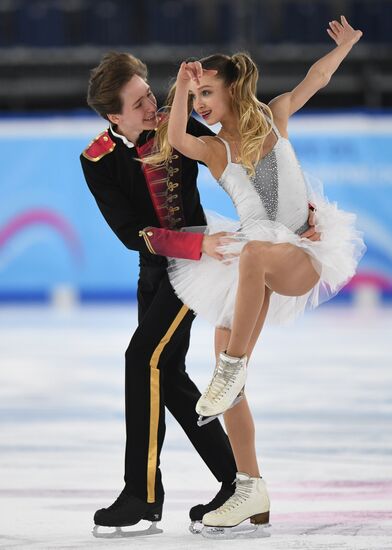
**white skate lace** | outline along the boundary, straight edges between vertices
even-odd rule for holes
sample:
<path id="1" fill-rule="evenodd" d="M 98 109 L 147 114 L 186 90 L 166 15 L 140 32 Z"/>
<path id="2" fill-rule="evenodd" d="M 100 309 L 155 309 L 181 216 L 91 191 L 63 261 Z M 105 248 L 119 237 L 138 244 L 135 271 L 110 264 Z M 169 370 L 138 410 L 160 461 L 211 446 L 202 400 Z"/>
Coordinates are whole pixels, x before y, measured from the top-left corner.
<path id="1" fill-rule="evenodd" d="M 239 367 L 221 359 L 220 360 L 216 367 L 211 381 L 206 389 L 203 397 L 207 398 L 210 401 L 218 401 L 231 387 L 236 380 L 239 369 Z"/>
<path id="2" fill-rule="evenodd" d="M 238 507 L 243 503 L 247 501 L 252 492 L 252 480 L 246 480 L 242 481 L 236 480 L 236 488 L 235 492 L 224 504 L 214 511 L 214 513 L 224 514 Z"/>

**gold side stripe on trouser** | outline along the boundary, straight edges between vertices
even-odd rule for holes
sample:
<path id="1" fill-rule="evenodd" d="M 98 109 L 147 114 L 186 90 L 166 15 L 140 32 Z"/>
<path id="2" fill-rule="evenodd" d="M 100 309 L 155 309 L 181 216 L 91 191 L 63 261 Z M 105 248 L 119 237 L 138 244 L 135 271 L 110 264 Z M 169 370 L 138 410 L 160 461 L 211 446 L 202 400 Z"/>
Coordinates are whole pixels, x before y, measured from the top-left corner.
<path id="1" fill-rule="evenodd" d="M 159 359 L 163 350 L 188 311 L 188 307 L 183 305 L 174 320 L 154 351 L 150 361 L 150 418 L 149 441 L 148 455 L 147 474 L 147 503 L 155 502 L 155 488 L 157 461 L 159 412 L 160 404 L 160 372 L 158 368 Z"/>

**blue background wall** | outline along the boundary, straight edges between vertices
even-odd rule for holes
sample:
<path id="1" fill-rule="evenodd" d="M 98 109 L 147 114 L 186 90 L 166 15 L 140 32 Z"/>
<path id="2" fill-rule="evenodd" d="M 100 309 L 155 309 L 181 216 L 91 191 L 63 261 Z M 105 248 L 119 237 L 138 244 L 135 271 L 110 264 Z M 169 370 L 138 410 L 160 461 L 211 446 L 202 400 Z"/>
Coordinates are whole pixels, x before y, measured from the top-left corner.
<path id="1" fill-rule="evenodd" d="M 65 285 L 76 290 L 83 300 L 134 297 L 137 276 L 137 253 L 127 250 L 112 233 L 101 216 L 84 181 L 79 162 L 79 154 L 105 124 L 94 118 L 71 117 L 64 119 L 55 118 L 37 119 L 5 119 L 0 122 L 0 300 L 45 300 L 56 287 Z M 337 201 L 342 208 L 356 212 L 369 249 L 361 264 L 359 275 L 354 284 L 370 284 L 379 288 L 385 298 L 390 297 L 392 286 L 392 116 L 362 114 L 348 115 L 321 114 L 317 116 L 301 115 L 293 118 L 290 128 L 291 139 L 304 169 L 322 180 L 329 199 Z M 227 215 L 235 215 L 230 201 L 204 168 L 200 167 L 199 185 L 203 206 Z"/>

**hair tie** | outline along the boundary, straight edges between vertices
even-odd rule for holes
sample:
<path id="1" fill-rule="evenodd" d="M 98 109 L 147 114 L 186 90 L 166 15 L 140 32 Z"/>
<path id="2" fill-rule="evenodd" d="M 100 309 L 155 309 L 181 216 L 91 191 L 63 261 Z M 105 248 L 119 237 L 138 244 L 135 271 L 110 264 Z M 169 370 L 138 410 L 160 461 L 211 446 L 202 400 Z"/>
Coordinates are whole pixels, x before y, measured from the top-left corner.
<path id="1" fill-rule="evenodd" d="M 241 69 L 241 65 L 239 61 L 240 60 L 235 60 L 232 55 L 232 57 L 230 59 L 232 63 L 237 70 L 240 70 Z"/>

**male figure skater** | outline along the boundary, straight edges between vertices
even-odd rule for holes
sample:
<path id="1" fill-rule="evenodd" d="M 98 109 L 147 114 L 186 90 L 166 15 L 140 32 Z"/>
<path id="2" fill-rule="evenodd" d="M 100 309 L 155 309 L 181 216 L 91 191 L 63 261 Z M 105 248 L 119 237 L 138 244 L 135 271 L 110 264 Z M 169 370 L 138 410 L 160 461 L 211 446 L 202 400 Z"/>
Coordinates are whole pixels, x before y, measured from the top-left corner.
<path id="1" fill-rule="evenodd" d="M 98 136 L 81 155 L 82 168 L 87 182 L 106 221 L 125 246 L 140 253 L 140 273 L 137 292 L 139 324 L 126 351 L 126 377 L 125 381 L 126 421 L 125 487 L 117 500 L 108 508 L 97 511 L 93 519 L 97 525 L 120 526 L 136 524 L 142 519 L 157 521 L 161 519 L 164 492 L 159 465 L 159 458 L 165 432 L 165 405 L 180 424 L 197 451 L 222 486 L 211 509 L 221 504 L 232 494 L 236 466 L 227 437 L 218 420 L 200 430 L 194 406 L 201 395 L 185 370 L 185 358 L 189 345 L 190 331 L 194 315 L 175 295 L 166 275 L 166 256 L 200 259 L 204 235 L 177 231 L 184 226 L 201 226 L 206 224 L 196 185 L 197 163 L 174 153 L 167 166 L 160 170 L 148 171 L 138 159 L 151 151 L 155 128 L 158 124 L 156 100 L 147 82 L 147 68 L 141 61 L 126 53 L 110 53 L 105 56 L 99 66 L 92 71 L 88 91 L 88 104 L 111 124 L 109 129 Z M 189 512 L 192 520 L 200 520 L 211 506 L 197 506 Z M 192 119 L 190 124 L 196 135 L 205 132 L 205 128 Z"/>

